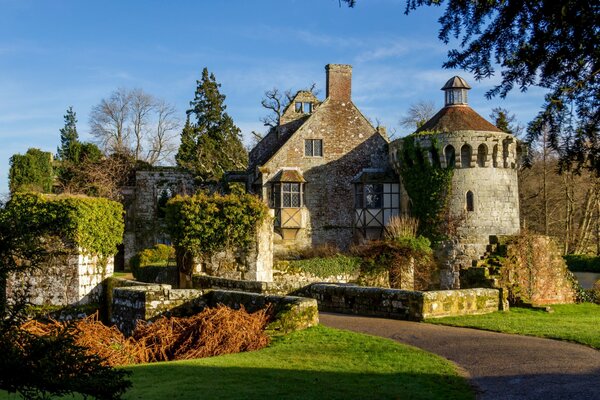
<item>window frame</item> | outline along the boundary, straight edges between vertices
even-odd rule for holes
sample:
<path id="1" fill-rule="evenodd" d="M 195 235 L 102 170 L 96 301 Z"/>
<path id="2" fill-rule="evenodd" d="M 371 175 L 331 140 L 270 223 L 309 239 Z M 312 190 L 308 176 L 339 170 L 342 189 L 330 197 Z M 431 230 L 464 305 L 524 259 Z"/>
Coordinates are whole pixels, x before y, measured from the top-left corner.
<path id="1" fill-rule="evenodd" d="M 274 209 L 293 208 L 302 208 L 304 205 L 304 183 L 300 182 L 276 182 L 271 185 L 270 199 L 269 204 L 270 208 Z"/>
<path id="2" fill-rule="evenodd" d="M 304 144 L 304 156 L 307 157 L 323 157 L 324 152 L 323 149 L 323 139 L 315 139 L 309 138 L 311 139 L 305 139 Z M 319 154 L 315 154 L 315 149 L 319 150 Z M 319 143 L 319 145 L 315 146 L 316 143 Z M 308 151 L 310 148 L 310 152 Z"/>

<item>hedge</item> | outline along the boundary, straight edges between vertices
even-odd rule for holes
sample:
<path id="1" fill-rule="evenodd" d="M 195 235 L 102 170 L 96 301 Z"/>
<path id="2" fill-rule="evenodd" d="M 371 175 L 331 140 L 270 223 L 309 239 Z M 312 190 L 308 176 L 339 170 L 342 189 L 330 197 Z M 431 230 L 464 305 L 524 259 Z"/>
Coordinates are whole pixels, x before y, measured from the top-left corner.
<path id="1" fill-rule="evenodd" d="M 123 217 L 123 208 L 120 203 L 103 198 L 94 198 L 81 196 L 53 195 L 44 195 L 32 193 L 14 193 L 0 213 L 0 224 L 4 227 L 11 230 L 13 235 L 23 233 L 25 238 L 32 233 L 59 237 L 67 246 L 71 246 L 85 254 L 108 257 L 117 253 L 117 245 L 122 242 L 124 226 Z"/>
<path id="2" fill-rule="evenodd" d="M 572 254 L 564 256 L 566 262 L 569 269 L 574 272 L 593 272 L 600 273 L 600 256 L 596 256 L 577 254 Z"/>

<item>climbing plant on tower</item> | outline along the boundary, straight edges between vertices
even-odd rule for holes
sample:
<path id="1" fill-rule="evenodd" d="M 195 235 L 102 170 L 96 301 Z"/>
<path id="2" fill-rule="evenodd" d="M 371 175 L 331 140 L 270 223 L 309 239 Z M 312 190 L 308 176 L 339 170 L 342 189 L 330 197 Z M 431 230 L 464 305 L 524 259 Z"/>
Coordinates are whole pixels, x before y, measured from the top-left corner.
<path id="1" fill-rule="evenodd" d="M 421 132 L 417 135 L 411 135 L 403 139 L 402 148 L 398 155 L 400 159 L 400 173 L 403 183 L 412 202 L 411 212 L 420 222 L 419 227 L 420 233 L 433 241 L 443 239 L 448 233 L 445 224 L 447 217 L 447 200 L 450 193 L 453 171 L 453 167 L 442 167 L 438 156 L 441 150 L 435 138 L 431 137 L 429 141 L 421 145 L 421 141 L 415 139 L 428 133 Z"/>
<path id="2" fill-rule="evenodd" d="M 221 85 L 217 83 L 214 75 L 204 67 L 201 80 L 197 81 L 197 85 L 194 100 L 190 102 L 190 109 L 186 112 L 188 117 L 181 135 L 181 143 L 176 157 L 177 165 L 193 172 L 198 180 L 203 182 L 220 180 L 227 170 L 242 170 L 246 168 L 248 160 L 248 155 L 242 143 L 240 131 L 231 118 L 225 111 L 226 107 L 224 103 L 225 97 L 219 90 Z"/>

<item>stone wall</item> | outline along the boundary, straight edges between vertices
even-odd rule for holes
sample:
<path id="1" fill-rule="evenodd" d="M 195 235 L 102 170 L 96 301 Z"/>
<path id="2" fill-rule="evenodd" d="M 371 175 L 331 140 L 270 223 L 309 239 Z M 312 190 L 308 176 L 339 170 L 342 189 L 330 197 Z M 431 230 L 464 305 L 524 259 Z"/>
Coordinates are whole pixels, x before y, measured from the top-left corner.
<path id="1" fill-rule="evenodd" d="M 267 202 L 272 179 L 285 169 L 293 169 L 299 171 L 305 181 L 304 188 L 304 207 L 300 208 L 301 218 L 301 227 L 286 238 L 286 231 L 276 232 L 274 239 L 275 252 L 285 252 L 292 247 L 308 247 L 323 244 L 331 244 L 346 250 L 353 241 L 354 195 L 353 179 L 365 168 L 390 169 L 387 151 L 387 137 L 372 126 L 351 101 L 351 67 L 344 65 L 329 65 L 327 69 L 329 97 L 311 113 L 298 120 L 301 125 L 295 131 L 277 139 L 273 138 L 275 132 L 251 154 L 251 168 L 249 172 L 249 181 L 253 189 Z M 305 140 L 322 140 L 322 156 L 305 156 Z"/>
<path id="2" fill-rule="evenodd" d="M 272 282 L 250 280 L 230 279 L 222 277 L 218 277 L 203 275 L 193 275 L 193 287 L 199 289 L 209 289 L 213 288 L 267 294 L 287 295 L 302 292 L 302 289 L 314 283 L 357 283 L 382 287 L 389 287 L 389 277 L 386 271 L 376 274 L 372 274 L 368 276 L 361 276 L 359 272 L 353 274 L 349 274 L 325 277 L 320 277 L 304 272 L 296 272 L 282 271 L 275 269 Z"/>
<path id="3" fill-rule="evenodd" d="M 258 228 L 255 234 L 254 239 L 247 249 L 229 249 L 215 254 L 208 261 L 203 264 L 198 264 L 194 271 L 197 273 L 201 273 L 216 277 L 241 280 L 258 280 L 270 283 L 273 279 L 273 235 L 272 218 L 266 218 Z"/>
<path id="4" fill-rule="evenodd" d="M 511 238 L 505 238 L 505 243 L 499 246 L 507 246 L 502 251 L 506 256 L 500 270 L 499 285 L 507 288 L 510 301 L 514 303 L 524 302 L 539 305 L 562 303 L 572 303 L 576 300 L 571 278 L 565 262 L 555 241 L 551 237 L 540 235 L 523 235 Z"/>
<path id="5" fill-rule="evenodd" d="M 55 252 L 52 256 L 48 257 L 38 268 L 29 270 L 25 273 L 12 273 L 8 275 L 5 284 L 6 298 L 10 303 L 10 299 L 15 297 L 16 293 L 22 289 L 27 291 L 29 302 L 34 305 L 45 305 L 60 306 L 89 304 L 99 302 L 102 295 L 102 283 L 105 278 L 113 274 L 113 257 L 109 258 L 104 266 L 97 257 L 78 254 L 70 254 L 66 251 L 59 254 Z"/>
<path id="6" fill-rule="evenodd" d="M 190 173 L 171 167 L 160 167 L 150 170 L 142 170 L 136 171 L 135 186 L 124 188 L 126 211 L 124 241 L 125 265 L 128 265 L 130 259 L 138 252 L 144 249 L 153 247 L 157 243 L 170 244 L 170 238 L 166 232 L 164 220 L 161 216 L 158 200 L 163 192 L 170 197 L 178 194 L 182 195 L 195 193 L 198 187 Z M 254 241 L 247 250 L 234 249 L 216 254 L 207 262 L 196 267 L 196 272 L 235 279 L 245 279 L 271 281 L 272 277 L 273 232 L 271 219 L 267 219 L 258 229 Z"/>
<path id="7" fill-rule="evenodd" d="M 313 284 L 306 290 L 305 294 L 317 300 L 320 311 L 325 311 L 418 321 L 428 318 L 456 315 L 483 314 L 498 311 L 501 303 L 498 289 L 472 289 L 445 291 L 436 291 L 426 292 L 332 284 Z"/>
<path id="8" fill-rule="evenodd" d="M 131 334 L 138 320 L 150 320 L 166 314 L 173 315 L 189 315 L 202 309 L 206 306 L 206 301 L 202 298 L 203 292 L 195 289 L 172 289 L 170 285 L 145 285 L 139 286 L 120 287 L 113 289 L 113 296 L 111 316 L 111 321 L 126 335 Z"/>
<path id="9" fill-rule="evenodd" d="M 318 314 L 316 300 L 291 296 L 280 296 L 225 290 L 172 289 L 170 285 L 159 285 L 141 284 L 135 281 L 131 286 L 117 287 L 121 285 L 127 285 L 133 281 L 120 280 L 110 283 L 115 287 L 112 291 L 111 320 L 124 334 L 131 334 L 138 320 L 151 320 L 163 315 L 177 315 L 184 316 L 199 312 L 206 307 L 215 307 L 221 304 L 236 309 L 242 306 L 249 312 L 253 312 L 271 305 L 275 318 L 268 329 L 277 332 L 287 332 L 291 330 L 301 329 L 318 324 Z"/>
<path id="10" fill-rule="evenodd" d="M 124 257 L 126 266 L 134 255 L 143 249 L 150 248 L 157 243 L 170 243 L 169 239 L 164 230 L 164 221 L 160 218 L 158 200 L 163 191 L 170 196 L 178 194 L 193 194 L 197 188 L 191 174 L 173 167 L 160 167 L 150 170 L 136 170 L 135 186 L 123 188 L 124 200 L 126 213 L 125 222 L 124 245 Z"/>

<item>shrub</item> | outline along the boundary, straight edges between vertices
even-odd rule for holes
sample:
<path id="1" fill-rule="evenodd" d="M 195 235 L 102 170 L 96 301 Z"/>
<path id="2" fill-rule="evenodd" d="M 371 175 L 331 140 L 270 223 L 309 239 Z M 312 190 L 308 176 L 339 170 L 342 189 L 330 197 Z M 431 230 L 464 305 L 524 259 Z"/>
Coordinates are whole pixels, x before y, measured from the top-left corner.
<path id="1" fill-rule="evenodd" d="M 11 193 L 31 191 L 45 193 L 50 193 L 52 190 L 53 179 L 54 173 L 52 163 L 52 154 L 49 152 L 45 152 L 35 148 L 30 148 L 24 155 L 18 154 L 13 155 L 10 159 L 9 186 Z"/>
<path id="2" fill-rule="evenodd" d="M 164 267 L 168 266 L 169 262 L 175 258 L 175 251 L 174 247 L 162 244 L 156 244 L 155 246 L 149 249 L 145 249 L 137 253 L 130 261 L 130 268 L 134 277 L 138 280 L 146 282 L 145 280 L 139 279 L 142 273 L 141 270 L 151 266 L 156 267 Z"/>
<path id="3" fill-rule="evenodd" d="M 177 249 L 177 264 L 181 273 L 190 275 L 195 257 L 209 257 L 216 252 L 229 248 L 246 248 L 252 243 L 256 231 L 261 222 L 268 216 L 268 208 L 258 197 L 248 194 L 231 194 L 225 195 L 200 193 L 193 196 L 176 196 L 167 202 L 166 213 L 167 229 Z"/>
<path id="4" fill-rule="evenodd" d="M 419 223 L 418 219 L 408 216 L 403 215 L 401 216 L 394 216 L 390 218 L 388 224 L 385 228 L 385 232 L 384 237 L 389 240 L 400 240 L 406 238 L 416 238 L 418 231 Z"/>
<path id="5" fill-rule="evenodd" d="M 309 273 L 320 278 L 325 278 L 333 276 L 345 275 L 349 275 L 360 272 L 361 258 L 338 254 L 333 257 L 321 257 L 299 260 L 293 260 L 289 261 L 289 268 L 293 270 Z"/>
<path id="6" fill-rule="evenodd" d="M 569 269 L 574 272 L 593 272 L 600 273 L 600 256 L 595 256 L 579 254 L 572 254 L 570 255 L 565 255 L 564 258 L 566 262 Z"/>
<path id="7" fill-rule="evenodd" d="M 340 250 L 335 244 L 326 243 L 322 244 L 299 249 L 287 251 L 282 257 L 282 259 L 291 260 L 304 260 L 316 258 L 327 258 L 334 257 L 340 254 Z"/>
<path id="8" fill-rule="evenodd" d="M 434 276 L 438 270 L 433 260 L 429 239 L 422 236 L 414 238 L 405 238 L 398 240 L 375 241 L 353 248 L 353 253 L 363 259 L 360 271 L 364 274 L 372 274 L 384 271 L 389 271 L 390 287 L 397 288 L 401 283 L 402 272 L 406 265 L 413 258 L 415 263 L 414 268 L 414 281 L 416 290 L 424 290 L 429 289 Z"/>

